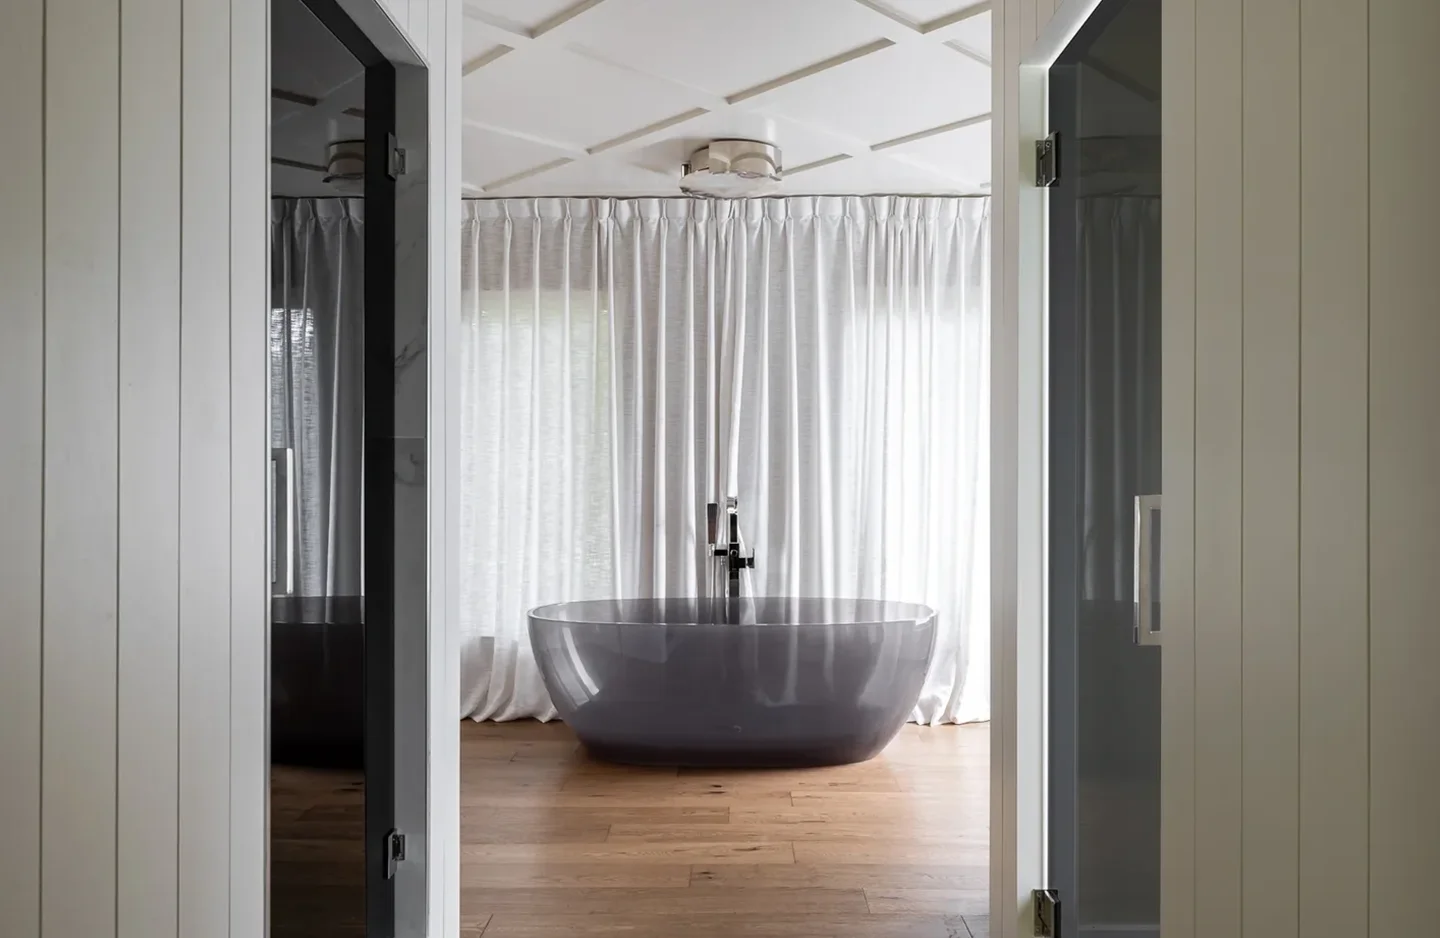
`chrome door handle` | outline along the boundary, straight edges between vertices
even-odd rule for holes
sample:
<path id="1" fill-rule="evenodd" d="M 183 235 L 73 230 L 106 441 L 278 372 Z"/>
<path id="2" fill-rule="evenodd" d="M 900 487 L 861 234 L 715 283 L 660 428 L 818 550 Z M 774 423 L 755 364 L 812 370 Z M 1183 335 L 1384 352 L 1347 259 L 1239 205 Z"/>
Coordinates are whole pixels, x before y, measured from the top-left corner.
<path id="1" fill-rule="evenodd" d="M 1161 511 L 1162 503 L 1160 494 L 1136 496 L 1134 500 L 1134 600 L 1135 604 L 1134 637 L 1135 644 L 1159 646 L 1162 642 L 1161 625 L 1155 614 L 1159 591 L 1156 587 L 1156 577 L 1159 572 L 1156 562 L 1156 523 Z"/>

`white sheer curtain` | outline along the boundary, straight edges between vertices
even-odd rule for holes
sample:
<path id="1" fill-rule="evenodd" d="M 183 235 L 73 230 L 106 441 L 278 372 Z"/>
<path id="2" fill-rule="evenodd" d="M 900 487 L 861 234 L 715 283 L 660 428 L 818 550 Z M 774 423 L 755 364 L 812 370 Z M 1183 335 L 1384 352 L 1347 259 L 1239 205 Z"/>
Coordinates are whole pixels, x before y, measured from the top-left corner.
<path id="1" fill-rule="evenodd" d="M 295 508 L 292 545 L 276 561 L 283 564 L 288 556 L 293 569 L 277 572 L 277 581 L 293 582 L 288 593 L 281 587 L 271 604 L 276 621 L 299 623 L 361 623 L 362 438 L 364 281 L 364 200 L 353 199 L 274 199 L 271 204 L 272 305 L 270 315 L 271 451 L 290 454 Z"/>
<path id="2" fill-rule="evenodd" d="M 835 197 L 750 200 L 519 200 L 466 202 L 463 242 L 461 592 L 463 713 L 480 720 L 554 716 L 527 643 L 525 611 L 538 603 L 616 595 L 693 595 L 703 580 L 703 505 L 723 494 L 737 495 L 747 541 L 757 550 L 754 593 L 900 598 L 932 604 L 940 612 L 941 638 L 914 719 L 927 723 L 988 719 L 988 199 Z"/>

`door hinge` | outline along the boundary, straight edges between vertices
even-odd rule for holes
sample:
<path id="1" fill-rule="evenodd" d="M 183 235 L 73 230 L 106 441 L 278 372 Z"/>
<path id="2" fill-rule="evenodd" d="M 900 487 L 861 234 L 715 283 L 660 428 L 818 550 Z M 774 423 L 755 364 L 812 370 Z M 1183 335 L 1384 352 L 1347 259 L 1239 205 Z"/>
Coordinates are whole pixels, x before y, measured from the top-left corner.
<path id="1" fill-rule="evenodd" d="M 1036 186 L 1043 188 L 1055 186 L 1059 180 L 1059 160 L 1060 140 L 1058 132 L 1049 135 L 1036 143 Z"/>
<path id="2" fill-rule="evenodd" d="M 406 151 L 396 145 L 396 139 L 393 133 L 388 136 L 389 158 L 388 174 L 392 180 L 404 175 L 407 169 Z"/>
<path id="3" fill-rule="evenodd" d="M 393 879 L 396 874 L 398 864 L 406 859 L 406 836 L 397 830 L 392 830 L 385 836 L 384 851 L 386 867 L 386 879 Z"/>
<path id="4" fill-rule="evenodd" d="M 1058 890 L 1038 889 L 1032 892 L 1034 911 L 1033 934 L 1038 938 L 1061 938 L 1060 901 Z"/>

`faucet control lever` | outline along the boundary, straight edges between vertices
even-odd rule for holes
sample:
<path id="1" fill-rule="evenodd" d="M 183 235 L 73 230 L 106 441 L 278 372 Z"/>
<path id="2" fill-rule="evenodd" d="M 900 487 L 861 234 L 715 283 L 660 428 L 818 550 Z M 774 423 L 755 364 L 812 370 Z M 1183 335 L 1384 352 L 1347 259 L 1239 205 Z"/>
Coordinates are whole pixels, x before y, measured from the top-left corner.
<path id="1" fill-rule="evenodd" d="M 723 506 L 725 524 L 721 525 L 721 504 L 708 503 L 706 507 L 707 541 L 713 556 L 720 559 L 725 578 L 728 582 L 728 596 L 738 597 L 740 593 L 740 571 L 755 568 L 754 550 L 742 548 L 738 514 L 738 499 L 732 496 L 726 496 Z M 721 541 L 722 534 L 726 539 Z"/>

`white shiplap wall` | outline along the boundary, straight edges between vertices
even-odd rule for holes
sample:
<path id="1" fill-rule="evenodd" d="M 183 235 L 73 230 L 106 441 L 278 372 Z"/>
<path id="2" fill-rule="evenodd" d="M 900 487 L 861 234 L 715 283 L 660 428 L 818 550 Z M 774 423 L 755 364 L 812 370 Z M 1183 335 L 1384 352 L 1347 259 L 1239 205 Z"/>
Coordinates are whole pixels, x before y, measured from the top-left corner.
<path id="1" fill-rule="evenodd" d="M 42 581 L 44 449 L 45 441 L 44 402 L 45 287 L 44 106 L 39 94 L 9 95 L 0 102 L 0 116 L 11 135 L 8 172 L 0 183 L 0 441 L 0 658 L 0 712 L 11 716 L 0 720 L 0 828 L 8 831 L 12 848 L 0 852 L 0 919 L 23 936 L 39 934 L 41 795 Z M 44 72 L 43 1 L 23 0 L 7 7 L 0 35 L 0 87 L 37 88 Z"/>
<path id="2" fill-rule="evenodd" d="M 1440 300 L 1433 264 L 1440 193 L 1424 180 L 1440 131 L 1429 117 L 1440 103 L 1440 6 L 1411 0 L 1164 0 L 1164 572 L 1164 817 L 1162 934 L 1169 938 L 1245 935 L 1334 937 L 1403 935 L 1430 918 L 1428 887 L 1440 874 L 1440 803 L 1434 796 L 1440 749 L 1430 743 L 1440 711 L 1440 686 L 1432 677 L 1440 652 L 1432 583 L 1440 558 L 1440 426 L 1433 413 L 1440 396 Z M 1042 124 L 1023 108 L 1019 65 L 1051 25 L 1094 5 L 1094 0 L 1008 0 L 997 7 L 996 36 L 996 372 L 1015 374 L 1032 350 L 1024 338 L 1027 248 L 1034 229 L 1027 152 Z M 1013 904 L 1039 870 L 1027 864 L 1024 790 L 1020 804 L 999 818 L 1019 845 L 1019 881 L 998 884 L 997 900 Z M 997 416 L 1017 419 L 1019 440 L 996 433 L 1012 454 L 1027 452 L 1021 388 L 996 387 Z M 1006 723 L 997 699 L 997 729 L 1009 738 L 1011 772 L 1034 764 L 1024 723 Z M 1025 537 L 1024 504 L 997 482 L 997 504 Z M 997 552 L 997 611 L 1007 582 L 1013 602 L 1017 565 Z M 1022 935 L 1020 916 L 997 906 L 994 935 Z M 1010 703 L 1012 712 L 1034 707 L 1023 678 Z"/>
<path id="3" fill-rule="evenodd" d="M 99 4 L 69 0 L 21 0 L 5 7 L 0 54 L 6 89 L 0 113 L 14 157 L 0 192 L 0 346 L 3 350 L 0 478 L 6 523 L 0 526 L 0 661 L 4 719 L 0 737 L 0 821 L 13 839 L 0 874 L 0 919 L 15 936 L 261 934 L 264 891 L 265 388 L 267 58 L 265 5 L 204 0 L 132 0 Z"/>
<path id="4" fill-rule="evenodd" d="M 266 548 L 268 223 L 268 4 L 237 0 L 12 0 L 0 14 L 0 125 L 6 128 L 7 167 L 0 185 L 0 722 L 0 930 L 7 938 L 263 936 L 265 927 Z M 458 135 L 458 0 L 410 0 L 396 19 L 430 63 L 429 232 L 432 346 L 443 351 L 457 285 Z M 447 715 L 429 748 L 431 760 L 453 760 L 454 680 L 448 680 L 443 602 L 430 615 L 431 712 Z M 432 415 L 432 581 L 444 582 L 446 423 Z M 443 935 L 456 890 L 446 836 L 429 837 L 429 935 Z M 457 826 L 453 768 L 430 769 L 430 812 L 434 824 Z M 445 371 L 435 366 L 431 377 L 443 399 Z"/>
<path id="5" fill-rule="evenodd" d="M 1435 573 L 1440 564 L 1440 424 L 1435 415 L 1440 396 L 1440 304 L 1435 261 L 1440 190 L 1423 175 L 1440 146 L 1440 55 L 1440 5 L 1402 0 L 1370 0 L 1368 7 L 1369 73 L 1368 117 L 1369 327 L 1369 697 L 1370 936 L 1402 934 L 1431 911 L 1433 901 L 1427 893 L 1440 874 L 1440 798 L 1435 797 L 1440 757 L 1434 729 L 1440 714 L 1440 681 L 1434 680 L 1440 645 L 1435 604 Z M 1323 221 L 1328 200 L 1306 215 L 1306 230 Z M 1360 122 L 1337 129 L 1359 134 Z"/>

